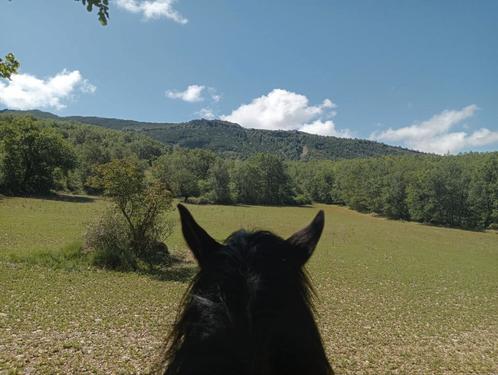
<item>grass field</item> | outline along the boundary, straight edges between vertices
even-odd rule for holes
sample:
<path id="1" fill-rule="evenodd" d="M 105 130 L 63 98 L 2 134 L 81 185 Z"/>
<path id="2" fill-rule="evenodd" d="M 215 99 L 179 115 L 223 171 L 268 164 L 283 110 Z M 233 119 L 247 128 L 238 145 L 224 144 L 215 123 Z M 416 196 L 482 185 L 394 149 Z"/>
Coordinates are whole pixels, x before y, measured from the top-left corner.
<path id="1" fill-rule="evenodd" d="M 318 293 L 319 324 L 330 360 L 338 374 L 498 374 L 498 234 L 484 233 L 433 227 L 383 219 L 357 213 L 342 207 L 321 205 L 311 208 L 189 206 L 200 223 L 218 240 L 240 227 L 270 229 L 284 237 L 308 223 L 320 207 L 326 211 L 326 227 L 318 248 L 308 266 Z M 63 201 L 19 198 L 0 198 L 0 374 L 18 373 L 147 373 L 174 318 L 177 304 L 195 268 L 189 263 L 178 265 L 160 279 L 153 276 L 101 271 L 88 267 L 69 269 L 38 264 L 39 254 L 60 253 L 62 249 L 81 243 L 85 223 L 90 221 L 106 206 L 104 201 L 83 198 Z M 178 226 L 167 244 L 176 252 L 185 253 Z"/>

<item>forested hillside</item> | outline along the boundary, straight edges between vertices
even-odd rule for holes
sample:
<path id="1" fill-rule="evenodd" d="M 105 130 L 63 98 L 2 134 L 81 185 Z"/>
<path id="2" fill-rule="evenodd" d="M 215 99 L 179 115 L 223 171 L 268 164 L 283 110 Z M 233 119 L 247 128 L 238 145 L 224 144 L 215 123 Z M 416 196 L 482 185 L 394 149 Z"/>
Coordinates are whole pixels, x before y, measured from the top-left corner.
<path id="1" fill-rule="evenodd" d="M 418 152 L 367 140 L 319 136 L 296 131 L 274 131 L 254 129 L 247 129 L 239 125 L 219 120 L 194 120 L 184 123 L 152 123 L 94 117 L 71 116 L 62 119 L 114 129 L 125 130 L 130 130 L 147 135 L 167 145 L 173 146 L 177 145 L 186 148 L 200 148 L 210 150 L 231 158 L 247 158 L 255 154 L 263 152 L 270 152 L 285 159 L 294 160 L 318 160 L 323 159 L 334 160 L 376 156 L 416 154 Z M 36 118 L 57 119 L 58 117 L 50 113 L 38 111 L 4 111 L 5 114 L 28 114 Z"/>
<path id="2" fill-rule="evenodd" d="M 51 118 L 37 119 L 27 116 L 12 116 L 4 114 L 0 116 L 0 194 L 43 194 L 54 190 L 98 194 L 104 192 L 92 182 L 101 165 L 114 170 L 122 163 L 133 166 L 151 181 L 158 181 L 178 198 L 194 203 L 235 203 L 273 205 L 301 205 L 316 202 L 343 204 L 361 212 L 372 212 L 392 218 L 469 228 L 498 227 L 498 153 L 474 153 L 455 156 L 415 155 L 385 156 L 339 160 L 289 160 L 276 152 L 260 152 L 244 158 L 233 152 L 231 159 L 205 148 L 171 147 L 146 136 L 149 132 L 120 131 Z M 237 125 L 209 122 L 202 128 L 213 126 L 240 129 Z M 189 145 L 201 147 L 202 143 Z"/>
<path id="3" fill-rule="evenodd" d="M 149 166 L 157 157 L 168 151 L 169 147 L 139 133 L 119 131 L 59 120 L 40 120 L 26 116 L 11 116 L 0 114 L 0 194 L 43 194 L 53 189 L 77 192 L 94 192 L 88 182 L 96 166 L 109 162 L 114 159 L 133 158 Z"/>

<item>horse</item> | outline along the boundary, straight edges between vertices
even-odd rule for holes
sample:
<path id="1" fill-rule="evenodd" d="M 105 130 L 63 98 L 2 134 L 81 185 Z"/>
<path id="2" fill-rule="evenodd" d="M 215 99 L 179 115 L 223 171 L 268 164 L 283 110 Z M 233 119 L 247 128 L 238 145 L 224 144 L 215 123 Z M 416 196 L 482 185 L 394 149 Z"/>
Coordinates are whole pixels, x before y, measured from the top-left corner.
<path id="1" fill-rule="evenodd" d="M 197 223 L 185 206 L 178 204 L 183 235 L 199 267 L 182 300 L 176 321 L 166 343 L 166 349 L 161 357 L 159 374 L 169 375 L 333 375 L 334 373 L 325 353 L 321 337 L 314 318 L 313 298 L 315 294 L 304 266 L 313 253 L 324 227 L 324 214 L 321 210 L 308 226 L 292 235 L 286 240 L 268 231 L 236 231 L 222 243 L 217 242 Z"/>

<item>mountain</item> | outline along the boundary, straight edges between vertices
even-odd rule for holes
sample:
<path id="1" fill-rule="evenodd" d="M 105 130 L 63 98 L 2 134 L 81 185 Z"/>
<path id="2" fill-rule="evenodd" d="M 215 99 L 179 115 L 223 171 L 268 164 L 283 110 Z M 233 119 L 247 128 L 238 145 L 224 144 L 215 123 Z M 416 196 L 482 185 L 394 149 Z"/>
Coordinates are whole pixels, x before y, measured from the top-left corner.
<path id="1" fill-rule="evenodd" d="M 333 160 L 377 156 L 415 154 L 419 152 L 368 140 L 352 139 L 316 135 L 295 131 L 275 131 L 245 128 L 237 124 L 219 120 L 194 120 L 183 123 L 156 123 L 108 118 L 77 116 L 60 117 L 47 112 L 37 111 L 19 111 L 3 110 L 3 114 L 22 115 L 30 115 L 37 118 L 71 121 L 119 130 L 139 132 L 168 145 L 189 148 L 196 148 L 209 149 L 228 157 L 237 157 L 244 158 L 259 152 L 269 152 L 278 154 L 287 159 L 296 160 L 305 160 L 326 159 Z"/>

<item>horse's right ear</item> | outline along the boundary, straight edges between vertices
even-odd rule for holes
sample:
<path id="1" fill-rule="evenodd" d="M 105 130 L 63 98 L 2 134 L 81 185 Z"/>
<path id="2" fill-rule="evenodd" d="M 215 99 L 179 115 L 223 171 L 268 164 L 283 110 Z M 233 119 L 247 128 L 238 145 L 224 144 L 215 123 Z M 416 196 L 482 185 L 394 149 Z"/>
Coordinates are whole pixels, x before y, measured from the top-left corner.
<path id="1" fill-rule="evenodd" d="M 180 214 L 183 236 L 199 265 L 202 266 L 206 261 L 209 254 L 222 246 L 208 234 L 203 228 L 199 226 L 185 206 L 178 204 L 178 209 Z"/>
<path id="2" fill-rule="evenodd" d="M 301 230 L 293 234 L 287 241 L 295 250 L 296 248 L 296 254 L 299 261 L 300 265 L 303 265 L 311 256 L 321 236 L 324 226 L 324 214 L 323 210 L 320 210 L 313 220 L 308 226 Z"/>

